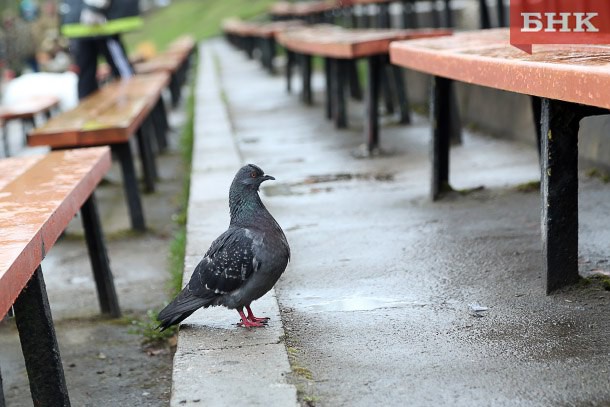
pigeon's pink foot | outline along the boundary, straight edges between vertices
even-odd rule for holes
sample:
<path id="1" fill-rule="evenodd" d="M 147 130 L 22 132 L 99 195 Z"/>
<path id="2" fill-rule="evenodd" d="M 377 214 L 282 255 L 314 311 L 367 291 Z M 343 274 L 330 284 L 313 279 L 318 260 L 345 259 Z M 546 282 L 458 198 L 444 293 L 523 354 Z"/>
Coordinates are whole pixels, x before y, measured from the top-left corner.
<path id="1" fill-rule="evenodd" d="M 239 313 L 241 318 L 241 322 L 237 323 L 238 326 L 242 326 L 247 328 L 256 327 L 265 327 L 267 322 L 253 321 L 250 320 L 244 315 L 243 310 L 238 310 L 238 314 Z"/>
<path id="2" fill-rule="evenodd" d="M 270 319 L 269 317 L 255 317 L 250 307 L 246 305 L 246 309 L 248 313 L 247 319 L 252 322 L 259 322 L 265 324 L 267 324 Z"/>
<path id="3" fill-rule="evenodd" d="M 248 320 L 247 319 L 245 323 L 243 320 L 239 322 L 238 321 L 237 326 L 249 328 L 254 327 L 266 327 L 267 325 L 266 323 L 256 322 L 252 322 Z"/>

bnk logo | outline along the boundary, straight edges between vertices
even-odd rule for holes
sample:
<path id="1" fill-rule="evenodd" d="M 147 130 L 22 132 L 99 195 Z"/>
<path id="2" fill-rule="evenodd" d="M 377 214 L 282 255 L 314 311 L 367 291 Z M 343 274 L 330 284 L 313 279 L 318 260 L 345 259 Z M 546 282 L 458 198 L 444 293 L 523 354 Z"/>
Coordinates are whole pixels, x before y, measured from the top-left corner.
<path id="1" fill-rule="evenodd" d="M 510 0 L 510 13 L 511 17 L 510 34 L 510 40 L 511 44 L 531 54 L 533 44 L 610 44 L 610 0 Z"/>

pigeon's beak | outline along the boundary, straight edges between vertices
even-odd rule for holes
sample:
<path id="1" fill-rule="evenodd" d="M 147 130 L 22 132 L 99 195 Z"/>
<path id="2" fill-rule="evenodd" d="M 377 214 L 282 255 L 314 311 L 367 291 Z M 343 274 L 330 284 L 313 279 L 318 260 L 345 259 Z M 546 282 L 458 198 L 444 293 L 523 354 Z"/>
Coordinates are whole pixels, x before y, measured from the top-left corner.
<path id="1" fill-rule="evenodd" d="M 261 182 L 268 180 L 274 180 L 276 179 L 272 176 L 268 175 L 264 175 L 262 180 Z"/>

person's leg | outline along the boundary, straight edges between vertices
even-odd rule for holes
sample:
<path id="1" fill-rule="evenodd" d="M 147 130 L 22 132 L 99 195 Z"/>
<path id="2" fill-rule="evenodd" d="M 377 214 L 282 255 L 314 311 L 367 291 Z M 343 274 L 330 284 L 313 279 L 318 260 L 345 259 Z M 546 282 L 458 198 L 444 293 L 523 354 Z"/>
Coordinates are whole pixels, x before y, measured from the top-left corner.
<path id="1" fill-rule="evenodd" d="M 107 37 L 100 39 L 101 50 L 110 66 L 115 77 L 127 78 L 133 75 L 134 71 L 129 60 L 124 47 L 118 35 Z"/>
<path id="2" fill-rule="evenodd" d="M 97 90 L 98 86 L 96 78 L 97 62 L 97 55 L 98 57 L 97 47 L 94 39 L 72 39 L 69 47 L 74 58 L 74 61 L 78 68 L 78 96 L 80 100 Z"/>

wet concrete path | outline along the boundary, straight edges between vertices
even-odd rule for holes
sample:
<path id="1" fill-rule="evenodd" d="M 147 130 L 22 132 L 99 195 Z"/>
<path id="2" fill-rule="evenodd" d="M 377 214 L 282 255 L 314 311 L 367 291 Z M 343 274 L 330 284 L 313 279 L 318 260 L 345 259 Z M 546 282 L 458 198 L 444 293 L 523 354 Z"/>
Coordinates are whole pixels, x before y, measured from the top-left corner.
<path id="1" fill-rule="evenodd" d="M 483 190 L 433 203 L 428 200 L 429 168 L 427 154 L 430 131 L 427 119 L 416 116 L 412 126 L 383 125 L 380 143 L 386 154 L 372 159 L 357 159 L 351 154 L 362 143 L 362 105 L 350 103 L 350 129 L 338 131 L 323 116 L 322 77 L 314 78 L 316 104 L 310 108 L 299 103 L 297 77 L 294 82 L 295 94 L 286 94 L 283 76 L 271 76 L 219 39 L 205 44 L 216 58 L 237 144 L 245 162 L 256 163 L 278 180 L 263 188 L 263 199 L 285 230 L 293 251 L 293 260 L 277 287 L 287 344 L 302 402 L 320 406 L 427 405 L 485 406 L 610 405 L 610 293 L 596 283 L 575 287 L 547 297 L 544 293 L 541 261 L 539 192 L 520 192 L 516 186 L 539 178 L 535 148 L 466 133 L 463 145 L 452 149 L 452 183 L 457 189 L 485 185 Z M 582 176 L 580 196 L 581 214 L 581 272 L 609 271 L 610 185 Z M 485 307 L 489 310 L 474 314 L 469 304 Z"/>

